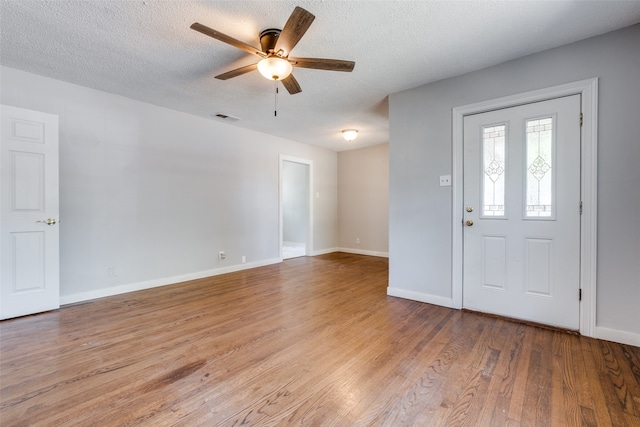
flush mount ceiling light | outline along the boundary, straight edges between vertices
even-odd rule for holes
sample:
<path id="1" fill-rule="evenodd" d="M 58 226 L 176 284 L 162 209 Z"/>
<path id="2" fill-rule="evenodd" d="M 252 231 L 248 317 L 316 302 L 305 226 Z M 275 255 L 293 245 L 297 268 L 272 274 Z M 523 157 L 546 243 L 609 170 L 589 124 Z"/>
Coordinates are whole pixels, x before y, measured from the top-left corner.
<path id="1" fill-rule="evenodd" d="M 259 61 L 257 65 L 259 72 L 266 78 L 270 80 L 282 80 L 288 77 L 291 73 L 293 68 L 290 62 L 278 56 L 274 55 Z"/>
<path id="2" fill-rule="evenodd" d="M 352 141 L 356 139 L 358 135 L 358 130 L 356 129 L 344 129 L 346 130 L 342 130 L 342 134 L 343 138 L 347 141 Z"/>

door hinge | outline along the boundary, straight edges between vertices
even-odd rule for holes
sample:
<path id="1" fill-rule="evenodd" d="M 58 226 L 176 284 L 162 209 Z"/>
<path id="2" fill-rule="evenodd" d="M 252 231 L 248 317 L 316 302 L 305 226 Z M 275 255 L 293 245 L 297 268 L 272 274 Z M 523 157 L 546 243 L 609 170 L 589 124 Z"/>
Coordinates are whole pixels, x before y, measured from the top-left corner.
<path id="1" fill-rule="evenodd" d="M 584 213 L 583 212 L 583 203 L 584 202 L 580 201 L 579 210 L 580 214 Z"/>
<path id="2" fill-rule="evenodd" d="M 582 289 L 579 289 L 579 301 L 583 300 L 582 299 Z"/>
<path id="3" fill-rule="evenodd" d="M 580 126 L 584 125 L 583 124 L 583 113 L 580 113 Z"/>

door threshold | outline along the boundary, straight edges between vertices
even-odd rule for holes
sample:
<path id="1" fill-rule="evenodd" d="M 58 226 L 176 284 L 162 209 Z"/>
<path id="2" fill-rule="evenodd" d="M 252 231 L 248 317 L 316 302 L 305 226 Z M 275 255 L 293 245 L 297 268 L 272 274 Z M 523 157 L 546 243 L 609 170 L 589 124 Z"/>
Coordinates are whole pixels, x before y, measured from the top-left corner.
<path id="1" fill-rule="evenodd" d="M 487 317 L 490 317 L 498 319 L 540 328 L 558 332 L 561 332 L 581 336 L 579 330 L 574 330 L 536 322 L 495 314 L 472 310 L 467 308 L 460 309 L 464 312 L 476 314 Z"/>

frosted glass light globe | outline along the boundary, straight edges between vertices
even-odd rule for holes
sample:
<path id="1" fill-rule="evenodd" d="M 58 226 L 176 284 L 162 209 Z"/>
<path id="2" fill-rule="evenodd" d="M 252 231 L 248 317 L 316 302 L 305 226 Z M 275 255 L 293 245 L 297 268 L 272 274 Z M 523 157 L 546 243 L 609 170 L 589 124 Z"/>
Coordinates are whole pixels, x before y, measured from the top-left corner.
<path id="1" fill-rule="evenodd" d="M 272 56 L 274 57 L 269 57 L 262 60 L 258 63 L 258 69 L 261 74 L 266 78 L 270 80 L 282 80 L 288 77 L 291 74 L 293 66 L 286 60 L 276 56 Z"/>

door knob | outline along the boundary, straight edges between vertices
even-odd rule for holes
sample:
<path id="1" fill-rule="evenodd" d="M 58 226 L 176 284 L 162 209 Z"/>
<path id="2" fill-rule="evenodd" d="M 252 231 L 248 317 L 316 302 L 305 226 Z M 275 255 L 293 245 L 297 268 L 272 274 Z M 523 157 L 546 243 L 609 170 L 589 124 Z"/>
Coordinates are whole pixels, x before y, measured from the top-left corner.
<path id="1" fill-rule="evenodd" d="M 468 226 L 472 226 L 473 225 L 473 221 L 471 220 L 467 220 L 465 224 Z"/>
<path id="2" fill-rule="evenodd" d="M 49 218 L 45 220 L 38 220 L 37 223 L 44 223 L 50 226 L 53 225 L 55 225 L 57 222 L 57 220 L 53 218 Z"/>

